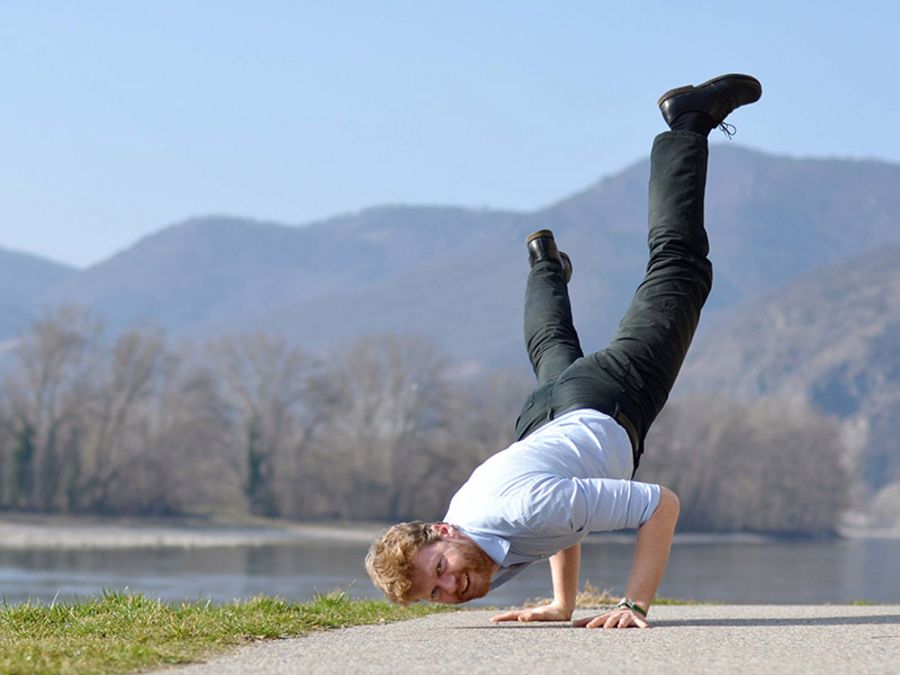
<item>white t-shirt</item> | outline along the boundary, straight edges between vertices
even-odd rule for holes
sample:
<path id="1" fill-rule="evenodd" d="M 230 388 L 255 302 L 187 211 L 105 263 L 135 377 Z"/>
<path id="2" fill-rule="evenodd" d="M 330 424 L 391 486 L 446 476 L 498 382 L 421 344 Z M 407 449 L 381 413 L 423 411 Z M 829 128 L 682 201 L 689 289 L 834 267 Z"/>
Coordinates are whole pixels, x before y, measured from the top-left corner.
<path id="1" fill-rule="evenodd" d="M 637 528 L 652 516 L 659 504 L 660 486 L 630 480 L 633 468 L 631 445 L 626 431 L 609 416 L 591 409 L 580 409 L 565 414 L 490 458 L 477 468 L 452 499 L 444 521 L 454 525 L 474 540 L 492 559 L 503 567 L 533 562 L 576 544 L 590 532 Z"/>

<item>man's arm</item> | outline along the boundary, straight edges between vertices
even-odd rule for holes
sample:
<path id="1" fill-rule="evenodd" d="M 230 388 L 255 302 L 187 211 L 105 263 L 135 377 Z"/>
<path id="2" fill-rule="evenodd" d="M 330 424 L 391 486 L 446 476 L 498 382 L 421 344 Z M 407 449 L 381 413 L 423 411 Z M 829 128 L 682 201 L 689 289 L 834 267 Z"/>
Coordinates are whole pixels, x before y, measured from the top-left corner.
<path id="1" fill-rule="evenodd" d="M 666 566 L 673 536 L 680 509 L 679 501 L 676 494 L 667 488 L 661 487 L 659 504 L 653 515 L 638 530 L 635 558 L 626 588 L 626 596 L 645 611 L 649 610 Z M 636 626 L 647 627 L 647 623 L 640 614 L 626 608 L 619 608 L 595 617 L 577 621 L 574 625 L 592 628 L 601 627 L 607 628 Z"/>
<path id="2" fill-rule="evenodd" d="M 562 550 L 553 555 L 550 559 L 551 574 L 554 598 L 552 603 L 568 613 L 566 619 L 570 618 L 575 606 L 580 570 L 581 542 L 573 546 Z"/>
<path id="3" fill-rule="evenodd" d="M 553 600 L 550 604 L 534 608 L 521 610 L 514 610 L 497 615 L 491 618 L 491 622 L 508 621 L 550 621 L 569 620 L 574 612 L 580 569 L 580 562 L 581 544 L 578 543 L 553 555 L 549 560 L 550 564 L 553 590 Z"/>

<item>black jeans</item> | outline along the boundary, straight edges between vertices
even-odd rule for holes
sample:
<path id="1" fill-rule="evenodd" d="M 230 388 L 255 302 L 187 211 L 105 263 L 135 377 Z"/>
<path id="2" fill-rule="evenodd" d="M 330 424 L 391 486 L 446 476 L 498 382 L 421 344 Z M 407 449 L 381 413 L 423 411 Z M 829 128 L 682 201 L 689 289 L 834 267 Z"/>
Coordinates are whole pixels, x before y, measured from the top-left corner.
<path id="1" fill-rule="evenodd" d="M 615 417 L 632 438 L 635 471 L 642 455 L 645 436 L 668 397 L 687 352 L 712 283 L 712 267 L 708 257 L 708 239 L 702 222 L 708 151 L 707 138 L 691 132 L 665 132 L 655 139 L 651 155 L 648 244 L 650 253 L 646 274 L 607 348 L 584 357 L 574 325 L 567 289 L 560 265 L 547 260 L 534 265 L 529 273 L 525 302 L 525 341 L 539 385 L 527 400 L 516 423 L 516 436 L 519 440 L 561 414 L 579 408 L 591 408 Z"/>

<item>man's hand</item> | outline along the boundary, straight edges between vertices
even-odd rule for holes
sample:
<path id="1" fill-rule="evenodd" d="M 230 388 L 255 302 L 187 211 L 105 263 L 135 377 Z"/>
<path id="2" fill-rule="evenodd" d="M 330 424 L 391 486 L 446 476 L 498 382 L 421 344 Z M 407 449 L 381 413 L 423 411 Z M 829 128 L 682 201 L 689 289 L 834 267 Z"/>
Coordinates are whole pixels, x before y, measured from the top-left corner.
<path id="1" fill-rule="evenodd" d="M 598 628 L 627 628 L 632 627 L 649 628 L 649 625 L 643 617 L 629 609 L 625 608 L 617 608 L 595 617 L 583 619 L 573 622 L 573 626 L 577 627 Z"/>
<path id="2" fill-rule="evenodd" d="M 518 621 L 522 622 L 535 621 L 567 621 L 571 618 L 572 612 L 558 605 L 551 603 L 551 604 L 528 609 L 514 610 L 493 616 L 490 620 L 493 623 L 504 621 Z"/>

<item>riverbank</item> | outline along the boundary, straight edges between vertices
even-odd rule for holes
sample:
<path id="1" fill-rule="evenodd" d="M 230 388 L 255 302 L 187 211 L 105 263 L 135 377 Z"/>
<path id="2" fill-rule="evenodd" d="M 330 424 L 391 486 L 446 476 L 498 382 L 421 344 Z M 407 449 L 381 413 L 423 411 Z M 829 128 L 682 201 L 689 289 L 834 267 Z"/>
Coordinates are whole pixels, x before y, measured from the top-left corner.
<path id="1" fill-rule="evenodd" d="M 175 548 L 247 547 L 299 543 L 310 541 L 370 542 L 380 526 L 369 524 L 307 524 L 258 518 L 235 520 L 220 518 L 194 518 L 150 519 L 55 516 L 23 514 L 2 514 L 0 518 L 0 548 L 18 550 L 60 549 Z"/>

